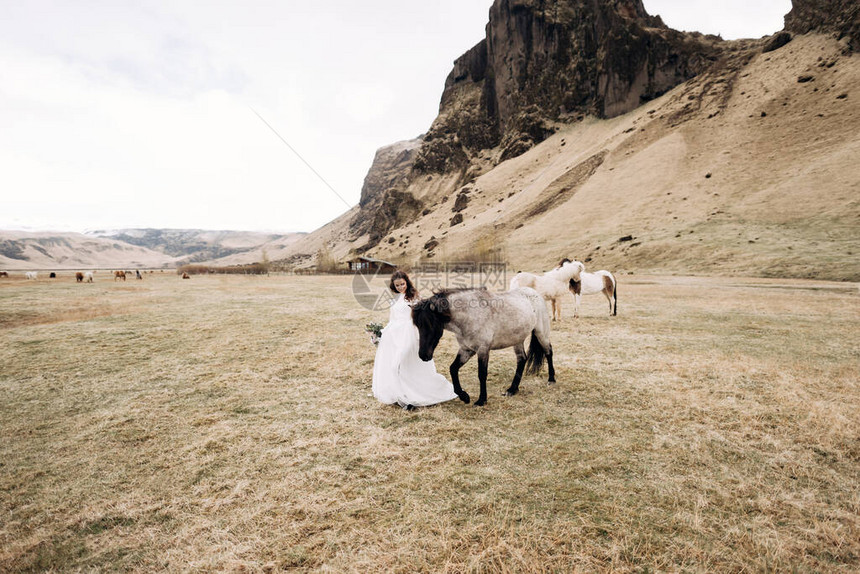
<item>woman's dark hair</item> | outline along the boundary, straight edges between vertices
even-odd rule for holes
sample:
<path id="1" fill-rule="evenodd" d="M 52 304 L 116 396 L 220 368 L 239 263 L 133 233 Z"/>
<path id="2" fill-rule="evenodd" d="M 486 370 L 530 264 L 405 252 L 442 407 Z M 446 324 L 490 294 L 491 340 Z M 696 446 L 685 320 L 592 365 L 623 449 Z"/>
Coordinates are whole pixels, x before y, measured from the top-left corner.
<path id="1" fill-rule="evenodd" d="M 413 285 L 408 275 L 404 271 L 397 270 L 392 274 L 389 286 L 390 290 L 396 293 L 398 293 L 394 283 L 396 279 L 402 279 L 406 281 L 407 287 L 405 293 L 405 298 L 410 301 L 417 297 L 417 291 Z"/>

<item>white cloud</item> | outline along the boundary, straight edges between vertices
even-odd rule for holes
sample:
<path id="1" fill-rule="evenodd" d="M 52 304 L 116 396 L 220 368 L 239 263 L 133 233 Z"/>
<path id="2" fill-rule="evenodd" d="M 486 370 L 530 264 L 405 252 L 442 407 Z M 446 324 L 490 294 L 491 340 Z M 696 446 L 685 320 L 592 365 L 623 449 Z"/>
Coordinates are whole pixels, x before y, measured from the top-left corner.
<path id="1" fill-rule="evenodd" d="M 132 226 L 252 229 L 311 231 L 343 213 L 348 207 L 254 114 L 255 110 L 350 204 L 357 204 L 363 180 L 377 147 L 424 133 L 435 117 L 444 82 L 454 60 L 482 38 L 491 0 L 394 0 L 238 3 L 192 0 L 84 4 L 42 0 L 5 4 L 0 26 L 0 227 L 67 229 Z M 669 26 L 730 35 L 743 24 L 764 26 L 753 37 L 778 30 L 788 2 L 768 1 L 748 6 L 720 3 L 646 0 L 648 12 L 661 14 Z"/>

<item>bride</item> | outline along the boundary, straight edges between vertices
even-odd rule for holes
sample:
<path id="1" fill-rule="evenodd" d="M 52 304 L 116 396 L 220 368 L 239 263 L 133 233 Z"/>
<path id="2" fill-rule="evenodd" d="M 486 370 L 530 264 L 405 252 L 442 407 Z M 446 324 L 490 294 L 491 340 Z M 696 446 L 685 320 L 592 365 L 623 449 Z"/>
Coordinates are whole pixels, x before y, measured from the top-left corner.
<path id="1" fill-rule="evenodd" d="M 437 372 L 433 361 L 422 361 L 418 355 L 419 332 L 412 322 L 411 305 L 418 300 L 417 291 L 406 273 L 398 270 L 391 277 L 389 288 L 398 295 L 390 310 L 389 322 L 383 329 L 376 353 L 373 372 L 372 389 L 374 396 L 384 404 L 396 404 L 408 409 L 417 406 L 426 406 L 450 400 L 456 397 L 451 383 Z"/>

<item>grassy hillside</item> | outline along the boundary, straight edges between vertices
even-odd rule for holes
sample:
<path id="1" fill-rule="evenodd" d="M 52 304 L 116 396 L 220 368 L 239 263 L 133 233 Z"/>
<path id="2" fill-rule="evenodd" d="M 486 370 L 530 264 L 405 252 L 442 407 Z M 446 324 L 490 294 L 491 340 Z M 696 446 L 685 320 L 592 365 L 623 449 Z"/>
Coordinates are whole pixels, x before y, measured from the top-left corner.
<path id="1" fill-rule="evenodd" d="M 842 54 L 843 46 L 830 36 L 814 35 L 800 36 L 776 51 L 746 56 L 744 50 L 763 41 L 739 41 L 737 57 L 728 56 L 722 65 L 628 114 L 608 120 L 591 119 L 559 126 L 555 135 L 523 155 L 501 163 L 466 186 L 467 206 L 460 212 L 462 223 L 452 224 L 457 195 L 436 176 L 414 182 L 410 191 L 424 202 L 426 215 L 386 236 L 369 254 L 409 265 L 428 260 L 455 261 L 470 257 L 477 243 L 499 244 L 512 268 L 546 270 L 563 257 L 585 259 L 590 269 L 606 268 L 622 272 L 688 273 L 860 280 L 860 149 L 860 57 Z M 291 253 L 311 255 L 325 243 L 342 259 L 366 239 L 344 236 L 345 223 L 337 221 L 293 245 Z M 499 150 L 486 150 L 489 164 Z M 438 246 L 424 248 L 432 238 Z"/>

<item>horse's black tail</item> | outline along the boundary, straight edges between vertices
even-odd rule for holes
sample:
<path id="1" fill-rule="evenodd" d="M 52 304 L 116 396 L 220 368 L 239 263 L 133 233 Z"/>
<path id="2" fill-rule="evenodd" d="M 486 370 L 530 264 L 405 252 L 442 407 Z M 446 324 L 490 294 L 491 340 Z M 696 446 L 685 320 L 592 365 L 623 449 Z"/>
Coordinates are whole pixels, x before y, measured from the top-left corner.
<path id="1" fill-rule="evenodd" d="M 539 373 L 542 367 L 546 357 L 545 350 L 538 340 L 534 331 L 533 330 L 531 337 L 526 364 L 526 373 L 530 375 L 535 375 Z"/>
<path id="2" fill-rule="evenodd" d="M 614 302 L 612 315 L 615 316 L 617 315 L 617 278 L 613 280 L 613 302 Z"/>

